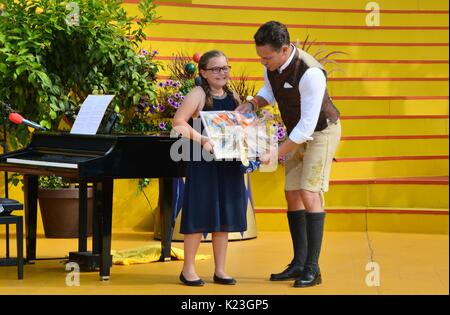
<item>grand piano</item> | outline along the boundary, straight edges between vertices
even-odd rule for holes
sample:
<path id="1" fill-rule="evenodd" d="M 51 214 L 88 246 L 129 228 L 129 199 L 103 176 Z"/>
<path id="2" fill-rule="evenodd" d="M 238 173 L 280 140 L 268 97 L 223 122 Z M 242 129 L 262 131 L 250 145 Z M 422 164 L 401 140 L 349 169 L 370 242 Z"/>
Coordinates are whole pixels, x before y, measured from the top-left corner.
<path id="1" fill-rule="evenodd" d="M 185 164 L 181 161 L 174 161 L 170 154 L 172 145 L 178 141 L 187 141 L 180 138 L 138 135 L 81 135 L 65 133 L 35 132 L 29 145 L 23 149 L 0 156 L 0 170 L 24 174 L 25 231 L 26 235 L 26 262 L 33 262 L 36 258 L 37 197 L 38 187 L 38 176 L 56 175 L 71 179 L 79 183 L 80 205 L 80 215 L 78 251 L 70 253 L 68 260 L 83 261 L 83 257 L 88 260 L 97 258 L 101 280 L 109 280 L 111 261 L 111 244 L 113 189 L 113 179 L 152 178 L 159 178 L 159 186 L 160 190 L 159 207 L 161 215 L 161 242 L 162 248 L 161 261 L 170 260 L 170 252 L 173 223 L 172 198 L 173 178 L 185 176 Z M 94 216 L 92 252 L 87 250 L 87 186 L 92 183 L 94 190 Z"/>

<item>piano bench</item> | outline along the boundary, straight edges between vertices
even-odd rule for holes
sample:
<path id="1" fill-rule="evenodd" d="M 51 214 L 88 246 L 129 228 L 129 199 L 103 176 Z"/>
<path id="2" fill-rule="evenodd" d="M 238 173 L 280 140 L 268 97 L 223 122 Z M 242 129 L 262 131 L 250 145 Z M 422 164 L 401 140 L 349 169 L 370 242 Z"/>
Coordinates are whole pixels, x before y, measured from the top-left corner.
<path id="1" fill-rule="evenodd" d="M 22 216 L 16 216 L 7 214 L 9 215 L 0 215 L 0 224 L 6 224 L 6 258 L 0 258 L 0 266 L 13 266 L 18 265 L 18 278 L 19 280 L 23 279 L 24 275 L 24 270 L 23 272 L 24 267 L 23 248 L 23 220 Z M 17 258 L 10 258 L 9 249 L 9 224 L 15 224 L 16 226 L 17 253 Z"/>
<path id="2" fill-rule="evenodd" d="M 9 215 L 12 211 L 17 210 L 21 210 L 23 209 L 23 205 L 19 202 L 15 200 L 7 198 L 0 198 L 0 217 Z"/>

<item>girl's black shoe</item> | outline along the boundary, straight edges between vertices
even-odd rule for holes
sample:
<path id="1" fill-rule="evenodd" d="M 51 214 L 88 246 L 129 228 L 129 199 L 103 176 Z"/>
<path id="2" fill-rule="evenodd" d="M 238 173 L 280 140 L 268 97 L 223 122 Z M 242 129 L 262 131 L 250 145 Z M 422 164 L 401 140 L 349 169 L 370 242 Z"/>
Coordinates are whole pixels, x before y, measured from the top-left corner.
<path id="1" fill-rule="evenodd" d="M 202 279 L 194 280 L 191 281 L 186 279 L 183 274 L 183 272 L 181 272 L 179 278 L 182 283 L 188 286 L 204 286 L 205 283 L 204 282 Z"/>
<path id="2" fill-rule="evenodd" d="M 222 278 L 218 277 L 215 273 L 213 278 L 215 283 L 227 285 L 234 285 L 238 282 L 233 278 Z"/>

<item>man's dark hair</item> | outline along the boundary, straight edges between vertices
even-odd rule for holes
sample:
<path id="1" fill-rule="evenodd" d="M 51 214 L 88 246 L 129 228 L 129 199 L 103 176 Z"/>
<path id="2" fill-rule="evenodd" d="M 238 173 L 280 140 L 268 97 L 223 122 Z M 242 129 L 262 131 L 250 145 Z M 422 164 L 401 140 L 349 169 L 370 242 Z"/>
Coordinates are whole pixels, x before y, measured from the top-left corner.
<path id="1" fill-rule="evenodd" d="M 278 51 L 285 45 L 290 45 L 290 36 L 286 26 L 280 22 L 274 21 L 269 21 L 261 26 L 258 30 L 254 36 L 255 44 L 258 46 L 270 45 Z"/>

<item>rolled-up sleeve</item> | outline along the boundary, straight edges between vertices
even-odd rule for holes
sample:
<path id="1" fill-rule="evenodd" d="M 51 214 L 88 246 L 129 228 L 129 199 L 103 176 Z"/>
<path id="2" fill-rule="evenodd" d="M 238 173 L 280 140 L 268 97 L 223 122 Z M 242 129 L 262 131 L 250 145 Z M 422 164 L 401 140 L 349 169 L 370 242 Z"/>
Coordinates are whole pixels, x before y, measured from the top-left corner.
<path id="1" fill-rule="evenodd" d="M 268 103 L 269 104 L 273 104 L 275 103 L 275 99 L 271 85 L 268 78 L 267 72 L 267 68 L 264 68 L 264 85 L 257 94 L 257 96 L 259 96 L 265 99 Z"/>
<path id="2" fill-rule="evenodd" d="M 301 97 L 301 115 L 300 121 L 298 123 L 290 134 L 289 139 L 295 143 L 300 144 L 313 139 L 311 136 L 313 134 L 318 121 L 326 88 L 326 78 L 324 72 L 318 68 L 309 68 L 304 74 L 299 84 L 299 89 Z"/>

